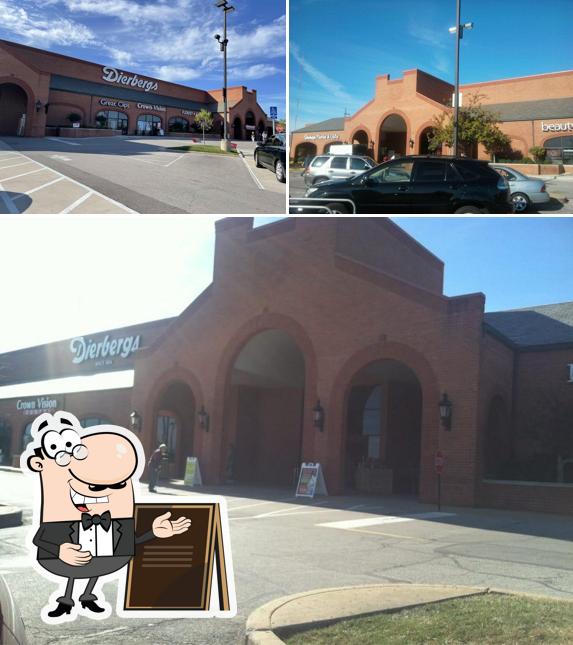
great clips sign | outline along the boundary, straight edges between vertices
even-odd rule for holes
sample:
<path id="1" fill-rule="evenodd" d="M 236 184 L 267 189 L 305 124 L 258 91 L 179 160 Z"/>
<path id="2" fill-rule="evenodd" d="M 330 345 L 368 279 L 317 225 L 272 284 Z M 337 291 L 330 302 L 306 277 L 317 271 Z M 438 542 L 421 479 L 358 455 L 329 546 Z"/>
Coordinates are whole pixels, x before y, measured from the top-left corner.
<path id="1" fill-rule="evenodd" d="M 136 75 L 130 75 L 126 74 L 121 71 L 111 67 L 103 67 L 103 72 L 102 79 L 107 82 L 110 83 L 127 86 L 144 90 L 145 92 L 156 91 L 158 88 L 158 82 L 147 80 L 141 78 Z"/>
<path id="2" fill-rule="evenodd" d="M 114 358 L 120 357 L 126 359 L 132 354 L 140 348 L 141 335 L 137 335 L 114 338 L 107 335 L 100 341 L 78 337 L 71 340 L 70 345 L 70 350 L 73 356 L 72 362 L 75 364 L 81 364 L 87 361 L 96 361 L 96 366 L 101 365 L 111 364 Z"/>

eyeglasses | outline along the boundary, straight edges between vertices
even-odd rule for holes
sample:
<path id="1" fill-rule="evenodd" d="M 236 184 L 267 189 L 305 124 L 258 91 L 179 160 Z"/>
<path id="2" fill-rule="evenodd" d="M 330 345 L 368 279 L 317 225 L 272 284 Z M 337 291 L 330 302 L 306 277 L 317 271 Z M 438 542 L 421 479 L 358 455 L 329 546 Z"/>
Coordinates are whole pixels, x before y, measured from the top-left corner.
<path id="1" fill-rule="evenodd" d="M 72 456 L 77 459 L 81 460 L 85 459 L 88 455 L 88 451 L 86 446 L 82 444 L 77 444 L 72 450 L 71 452 L 63 451 L 58 452 L 55 457 L 55 460 L 58 465 L 63 467 L 69 465 L 71 461 Z"/>

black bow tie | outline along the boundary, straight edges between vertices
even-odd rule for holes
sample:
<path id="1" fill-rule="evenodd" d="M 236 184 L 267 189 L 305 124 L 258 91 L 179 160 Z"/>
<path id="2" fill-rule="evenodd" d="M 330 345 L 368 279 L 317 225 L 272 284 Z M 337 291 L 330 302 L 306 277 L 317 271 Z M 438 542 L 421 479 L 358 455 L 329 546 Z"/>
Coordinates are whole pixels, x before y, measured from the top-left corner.
<path id="1" fill-rule="evenodd" d="M 82 513 L 81 517 L 81 521 L 83 529 L 86 530 L 92 527 L 92 525 L 101 525 L 103 529 L 107 532 L 111 525 L 111 515 L 109 511 L 107 511 L 100 515 L 97 514 L 91 515 L 87 513 Z"/>

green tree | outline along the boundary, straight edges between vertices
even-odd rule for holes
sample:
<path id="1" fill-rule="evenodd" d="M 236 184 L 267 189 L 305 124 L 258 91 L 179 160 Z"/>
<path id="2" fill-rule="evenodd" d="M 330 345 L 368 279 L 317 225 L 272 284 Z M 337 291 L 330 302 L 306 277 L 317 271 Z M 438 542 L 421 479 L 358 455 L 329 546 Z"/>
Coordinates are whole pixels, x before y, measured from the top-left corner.
<path id="1" fill-rule="evenodd" d="M 196 114 L 194 118 L 194 122 L 202 129 L 203 137 L 203 144 L 205 144 L 205 131 L 210 130 L 213 124 L 213 114 L 204 108 Z"/>
<path id="2" fill-rule="evenodd" d="M 538 146 L 534 146 L 529 149 L 530 154 L 534 157 L 535 162 L 539 163 L 543 163 L 546 157 L 546 151 L 544 147 Z"/>
<path id="3" fill-rule="evenodd" d="M 511 138 L 501 131 L 498 125 L 500 120 L 497 115 L 486 107 L 482 106 L 481 102 L 484 97 L 480 94 L 470 95 L 466 106 L 460 107 L 459 116 L 459 141 L 462 148 L 467 150 L 473 145 L 482 144 L 495 161 L 495 154 L 511 149 Z M 433 131 L 428 137 L 430 151 L 435 151 L 443 145 L 453 147 L 454 131 L 454 116 L 451 108 L 434 117 Z"/>
<path id="4" fill-rule="evenodd" d="M 71 122 L 73 124 L 81 121 L 81 115 L 77 113 L 71 113 L 67 116 L 67 120 Z"/>

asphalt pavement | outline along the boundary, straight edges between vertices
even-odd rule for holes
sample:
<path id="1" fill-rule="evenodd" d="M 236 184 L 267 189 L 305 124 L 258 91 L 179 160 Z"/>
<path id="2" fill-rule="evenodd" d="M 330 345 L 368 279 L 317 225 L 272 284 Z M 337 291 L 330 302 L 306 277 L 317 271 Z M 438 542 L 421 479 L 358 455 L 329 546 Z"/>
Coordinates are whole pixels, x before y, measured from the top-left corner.
<path id="1" fill-rule="evenodd" d="M 445 584 L 500 588 L 573 599 L 573 517 L 471 508 L 443 507 L 440 512 L 411 498 L 360 496 L 323 497 L 308 501 L 294 498 L 291 490 L 241 486 L 197 488 L 200 493 L 224 494 L 228 501 L 238 612 L 234 619 L 122 619 L 112 616 L 103 623 L 82 617 L 61 627 L 46 626 L 40 619 L 40 611 L 55 588 L 32 569 L 24 541 L 31 525 L 0 530 L 0 570 L 17 600 L 32 644 L 60 643 L 64 645 L 103 642 L 171 644 L 228 645 L 244 642 L 246 619 L 257 608 L 274 599 L 319 588 L 387 583 Z M 0 503 L 23 506 L 25 522 L 30 523 L 34 480 L 15 472 L 0 471 Z M 115 581 L 104 586 L 107 600 L 115 605 Z M 159 487 L 158 492 L 175 495 L 193 495 L 181 489 Z"/>
<path id="2" fill-rule="evenodd" d="M 285 214 L 285 185 L 277 182 L 272 171 L 255 168 L 252 159 L 252 142 L 236 142 L 245 155 L 232 156 L 195 152 L 187 153 L 174 149 L 192 143 L 193 139 L 124 136 L 80 139 L 48 138 L 3 138 L 0 143 L 4 152 L 12 150 L 18 164 L 28 164 L 0 171 L 0 192 L 5 191 L 10 199 L 0 199 L 0 212 L 37 212 L 48 213 L 75 212 L 76 202 L 84 197 L 78 186 L 91 193 L 83 199 L 108 199 L 108 210 L 101 206 L 92 208 L 93 212 L 174 213 L 233 214 Z M 64 186 L 71 195 L 60 196 Z M 81 212 L 91 212 L 86 204 Z M 12 165 L 9 159 L 2 164 Z M 54 181 L 62 177 L 67 181 Z"/>

